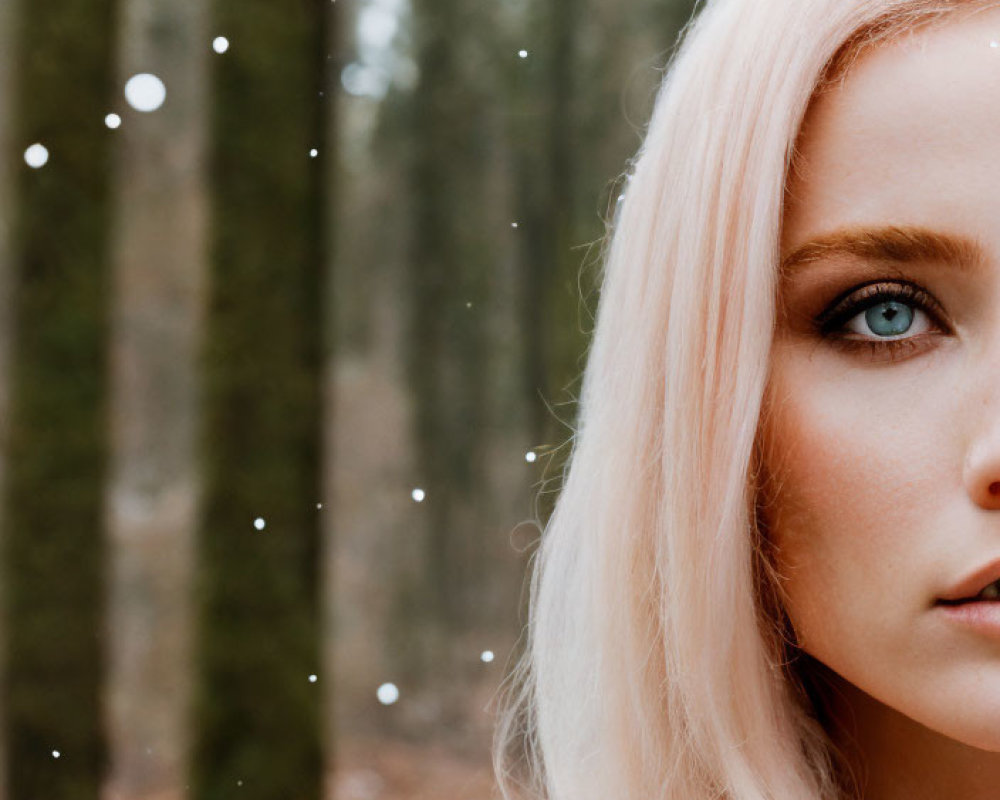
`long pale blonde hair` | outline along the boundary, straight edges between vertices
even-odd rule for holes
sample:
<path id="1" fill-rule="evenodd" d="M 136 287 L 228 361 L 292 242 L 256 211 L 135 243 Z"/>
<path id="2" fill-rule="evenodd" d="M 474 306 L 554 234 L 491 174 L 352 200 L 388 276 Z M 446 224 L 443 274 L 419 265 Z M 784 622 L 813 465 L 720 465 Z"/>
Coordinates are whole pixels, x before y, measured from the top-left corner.
<path id="1" fill-rule="evenodd" d="M 805 662 L 797 655 L 762 517 L 761 425 L 775 316 L 780 233 L 786 181 L 795 164 L 795 139 L 812 96 L 844 77 L 862 51 L 957 11 L 997 5 L 976 0 L 710 0 L 699 7 L 677 41 L 619 211 L 608 231 L 599 303 L 562 490 L 532 563 L 527 648 L 505 685 L 494 745 L 494 766 L 503 796 L 557 800 L 827 800 L 854 796 L 857 788 L 827 730 Z"/>

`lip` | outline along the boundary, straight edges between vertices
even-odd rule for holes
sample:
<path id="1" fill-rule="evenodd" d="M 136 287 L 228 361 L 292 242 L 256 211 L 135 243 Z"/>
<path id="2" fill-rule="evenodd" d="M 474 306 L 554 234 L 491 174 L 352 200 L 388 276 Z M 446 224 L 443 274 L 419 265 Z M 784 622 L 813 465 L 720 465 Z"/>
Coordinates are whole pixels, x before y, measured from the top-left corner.
<path id="1" fill-rule="evenodd" d="M 1000 638 L 1000 601 L 987 601 L 968 602 L 952 606 L 942 605 L 939 610 L 957 623 L 963 625 L 976 632 L 990 636 Z"/>
<path id="2" fill-rule="evenodd" d="M 970 600 L 987 586 L 1000 578 L 1000 556 L 978 568 L 938 598 L 937 604 L 941 605 L 943 601 L 953 602 L 963 600 Z"/>

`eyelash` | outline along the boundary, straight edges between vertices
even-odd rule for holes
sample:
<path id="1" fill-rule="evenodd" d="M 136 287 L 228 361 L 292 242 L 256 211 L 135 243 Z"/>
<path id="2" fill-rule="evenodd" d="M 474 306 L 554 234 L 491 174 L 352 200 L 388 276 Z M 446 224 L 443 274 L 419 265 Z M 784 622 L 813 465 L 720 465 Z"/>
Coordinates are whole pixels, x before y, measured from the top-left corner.
<path id="1" fill-rule="evenodd" d="M 857 287 L 846 298 L 836 301 L 815 320 L 820 335 L 828 339 L 831 345 L 838 349 L 856 354 L 863 353 L 869 361 L 898 361 L 915 352 L 926 349 L 917 342 L 937 334 L 921 334 L 898 339 L 850 339 L 840 335 L 844 325 L 859 313 L 887 300 L 899 301 L 908 306 L 922 310 L 942 334 L 948 327 L 942 323 L 943 311 L 937 301 L 921 288 L 911 283 L 888 283 L 884 282 Z"/>

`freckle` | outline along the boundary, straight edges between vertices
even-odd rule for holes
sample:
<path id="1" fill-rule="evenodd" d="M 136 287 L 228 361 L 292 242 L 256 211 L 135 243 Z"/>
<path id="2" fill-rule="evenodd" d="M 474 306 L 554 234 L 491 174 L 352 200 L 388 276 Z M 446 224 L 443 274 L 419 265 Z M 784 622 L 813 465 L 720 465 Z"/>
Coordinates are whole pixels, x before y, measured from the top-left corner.
<path id="1" fill-rule="evenodd" d="M 1000 482 L 992 482 L 989 487 L 989 492 L 994 495 L 1000 494 Z"/>

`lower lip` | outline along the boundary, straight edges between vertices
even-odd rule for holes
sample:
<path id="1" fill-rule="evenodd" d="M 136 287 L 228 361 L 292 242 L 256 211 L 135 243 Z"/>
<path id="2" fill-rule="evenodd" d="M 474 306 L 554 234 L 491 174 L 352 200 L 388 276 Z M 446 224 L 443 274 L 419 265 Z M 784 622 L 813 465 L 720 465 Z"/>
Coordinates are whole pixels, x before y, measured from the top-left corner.
<path id="1" fill-rule="evenodd" d="M 942 612 L 955 621 L 983 634 L 1000 637 L 1000 601 L 973 601 L 956 605 L 938 605 Z"/>

